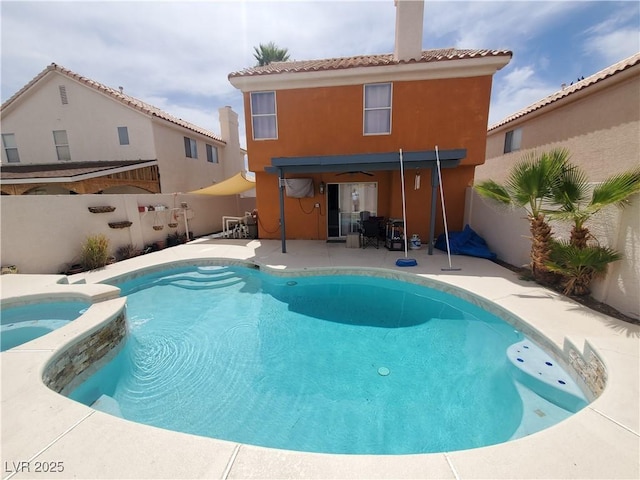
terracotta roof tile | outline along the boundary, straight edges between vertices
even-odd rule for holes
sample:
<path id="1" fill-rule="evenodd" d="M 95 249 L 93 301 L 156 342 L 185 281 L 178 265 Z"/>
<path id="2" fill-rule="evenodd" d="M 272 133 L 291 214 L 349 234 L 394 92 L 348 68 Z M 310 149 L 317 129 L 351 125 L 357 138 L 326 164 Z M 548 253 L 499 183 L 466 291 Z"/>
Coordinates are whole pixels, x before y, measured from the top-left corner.
<path id="1" fill-rule="evenodd" d="M 100 83 L 80 75 L 59 65 L 52 63 L 21 89 L 4 103 L 0 108 L 2 110 L 19 98 L 24 93 L 50 72 L 55 71 L 75 80 L 89 87 L 106 94 L 126 105 L 134 108 L 142 112 L 162 119 L 213 139 L 221 143 L 226 143 L 224 140 L 214 133 L 191 123 L 171 115 L 154 106 Z"/>
<path id="2" fill-rule="evenodd" d="M 488 132 L 496 129 L 508 123 L 555 102 L 587 88 L 640 63 L 640 52 L 606 68 L 598 72 L 556 92 L 546 97 L 505 118 L 499 122 L 489 127 Z"/>
<path id="3" fill-rule="evenodd" d="M 328 59 L 275 62 L 265 66 L 248 68 L 240 71 L 229 73 L 228 78 L 277 74 L 335 70 L 362 67 L 368 67 L 416 63 L 423 63 L 465 59 L 493 56 L 511 56 L 513 52 L 506 50 L 478 50 L 447 48 L 423 51 L 420 59 L 407 61 L 396 61 L 393 54 L 366 55 Z"/>

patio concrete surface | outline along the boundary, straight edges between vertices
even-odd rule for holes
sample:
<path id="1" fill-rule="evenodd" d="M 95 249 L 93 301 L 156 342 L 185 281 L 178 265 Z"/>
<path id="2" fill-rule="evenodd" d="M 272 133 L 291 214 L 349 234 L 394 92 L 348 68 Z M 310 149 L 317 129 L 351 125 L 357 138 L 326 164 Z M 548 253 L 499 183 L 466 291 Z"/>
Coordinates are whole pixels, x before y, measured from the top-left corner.
<path id="1" fill-rule="evenodd" d="M 448 265 L 447 255 L 437 250 L 429 257 L 425 248 L 408 254 L 419 262 L 415 267 L 395 267 L 395 261 L 405 253 L 372 248 L 360 249 L 318 241 L 287 241 L 288 253 L 282 254 L 279 240 L 200 239 L 193 242 L 114 264 L 103 269 L 66 278 L 59 276 L 3 275 L 0 280 L 3 305 L 14 302 L 24 294 L 53 299 L 62 294 L 82 293 L 97 299 L 97 307 L 87 316 L 38 339 L 0 354 L 2 378 L 1 407 L 1 478 L 102 478 L 310 478 L 565 479 L 640 479 L 640 327 L 597 313 L 536 284 L 519 279 L 516 274 L 488 260 L 453 255 L 452 262 L 461 271 L 443 271 Z M 567 338 L 581 351 L 587 341 L 607 367 L 608 382 L 602 395 L 581 411 L 549 429 L 506 443 L 477 449 L 420 455 L 330 455 L 278 450 L 195 436 L 138 424 L 99 412 L 56 393 L 43 385 L 42 374 L 51 357 L 98 324 L 105 315 L 122 305 L 124 299 L 114 296 L 113 288 L 95 283 L 153 265 L 192 259 L 247 260 L 267 268 L 289 272 L 320 268 L 328 272 L 349 268 L 354 271 L 366 267 L 391 276 L 420 276 L 467 290 L 472 295 L 490 300 L 500 308 L 507 309 L 561 350 Z"/>

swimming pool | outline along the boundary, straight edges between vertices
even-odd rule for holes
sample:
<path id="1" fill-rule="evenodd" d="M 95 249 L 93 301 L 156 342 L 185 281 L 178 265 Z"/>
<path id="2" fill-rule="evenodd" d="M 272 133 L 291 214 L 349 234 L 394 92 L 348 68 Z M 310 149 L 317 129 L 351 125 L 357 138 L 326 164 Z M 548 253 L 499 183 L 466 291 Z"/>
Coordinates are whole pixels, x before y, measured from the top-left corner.
<path id="1" fill-rule="evenodd" d="M 526 377 L 517 380 L 507 349 L 528 340 L 513 326 L 475 306 L 443 292 L 388 279 L 361 276 L 277 277 L 243 267 L 213 267 L 178 268 L 137 278 L 118 285 L 128 297 L 129 339 L 118 356 L 70 394 L 71 398 L 124 418 L 174 430 L 257 445 L 316 452 L 392 454 L 449 451 L 499 443 L 537 431 L 565 418 L 586 404 L 586 399 L 567 410 L 527 389 Z M 566 382 L 571 381 L 565 371 L 555 370 Z"/>
<path id="2" fill-rule="evenodd" d="M 87 302 L 71 301 L 39 303 L 3 308 L 0 317 L 0 335 L 1 351 L 5 351 L 40 337 L 52 331 L 65 325 L 79 317 L 91 304 Z"/>

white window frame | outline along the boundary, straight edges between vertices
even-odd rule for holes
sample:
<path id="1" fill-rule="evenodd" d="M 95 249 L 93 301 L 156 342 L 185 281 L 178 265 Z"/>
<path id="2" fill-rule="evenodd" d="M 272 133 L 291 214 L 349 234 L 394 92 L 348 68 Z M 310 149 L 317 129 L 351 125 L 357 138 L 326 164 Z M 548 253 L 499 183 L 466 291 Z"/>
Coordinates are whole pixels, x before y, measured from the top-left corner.
<path id="1" fill-rule="evenodd" d="M 392 82 L 382 82 L 378 83 L 366 84 L 363 87 L 363 136 L 380 135 L 387 135 L 391 134 L 392 128 L 392 115 L 393 93 L 393 86 Z M 367 107 L 367 97 L 366 92 L 368 87 L 380 86 L 383 85 L 389 85 L 389 105 L 385 106 Z M 367 131 L 367 112 L 379 112 L 387 109 L 388 113 L 388 131 Z"/>
<path id="2" fill-rule="evenodd" d="M 258 92 L 250 92 L 251 115 L 252 119 L 251 125 L 252 127 L 252 136 L 253 140 L 274 140 L 278 139 L 277 107 L 276 91 L 260 91 Z M 273 112 L 263 113 L 254 113 L 254 96 L 263 95 L 266 94 L 272 94 L 273 98 Z M 259 135 L 256 134 L 256 120 L 270 119 L 272 117 L 273 119 L 273 126 L 274 136 L 269 136 L 258 131 Z"/>
<path id="3" fill-rule="evenodd" d="M 67 132 L 66 130 L 55 130 L 53 132 L 54 142 L 56 150 L 57 158 L 60 161 L 70 161 L 71 157 L 69 144 Z M 65 138 L 60 138 L 63 134 Z"/>
<path id="4" fill-rule="evenodd" d="M 505 133 L 504 154 L 518 151 L 521 149 L 522 133 L 522 128 L 516 128 Z"/>
<path id="5" fill-rule="evenodd" d="M 214 145 L 206 144 L 207 162 L 216 164 L 219 163 L 218 151 L 218 147 Z"/>
<path id="6" fill-rule="evenodd" d="M 119 126 L 121 127 L 117 127 L 119 145 L 124 146 L 126 146 L 130 144 L 129 136 L 128 131 L 128 127 L 124 126 Z"/>
<path id="7" fill-rule="evenodd" d="M 15 134 L 11 133 L 7 134 L 2 134 L 2 141 L 5 154 L 8 163 L 19 163 L 20 161 L 17 145 L 15 138 Z"/>
<path id="8" fill-rule="evenodd" d="M 184 140 L 185 156 L 188 158 L 192 158 L 196 159 L 198 158 L 197 151 L 197 142 L 194 138 L 187 137 L 185 135 Z"/>

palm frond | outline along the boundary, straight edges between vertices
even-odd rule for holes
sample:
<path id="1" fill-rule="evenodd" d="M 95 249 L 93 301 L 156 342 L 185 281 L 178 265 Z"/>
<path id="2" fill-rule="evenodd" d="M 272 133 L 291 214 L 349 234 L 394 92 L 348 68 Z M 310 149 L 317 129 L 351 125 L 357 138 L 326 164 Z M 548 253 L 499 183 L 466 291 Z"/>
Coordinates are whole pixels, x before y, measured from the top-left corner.
<path id="1" fill-rule="evenodd" d="M 594 189 L 589 207 L 590 210 L 598 210 L 608 205 L 616 205 L 620 207 L 625 206 L 628 202 L 629 197 L 640 191 L 640 169 L 630 171 L 621 173 L 613 176 L 603 182 Z"/>
<path id="2" fill-rule="evenodd" d="M 263 66 L 278 61 L 286 61 L 289 59 L 288 48 L 280 48 L 272 41 L 266 44 L 260 43 L 258 47 L 254 47 L 254 57 L 258 62 L 258 66 Z"/>
<path id="3" fill-rule="evenodd" d="M 581 225 L 592 215 L 589 211 L 584 209 L 570 210 L 563 210 L 543 209 L 542 212 L 549 217 L 550 220 L 554 220 L 571 222 L 577 225 Z"/>
<path id="4" fill-rule="evenodd" d="M 581 203 L 586 201 L 589 193 L 589 182 L 586 174 L 579 166 L 566 162 L 552 186 L 551 193 L 552 202 L 560 207 L 560 211 L 569 212 L 578 210 Z"/>
<path id="5" fill-rule="evenodd" d="M 541 213 L 543 203 L 552 199 L 552 189 L 563 170 L 568 160 L 568 151 L 560 149 L 549 151 L 539 155 L 535 152 L 530 152 L 519 162 L 514 165 L 507 180 L 507 187 L 513 194 L 514 203 L 522 206 L 529 205 L 532 215 L 536 216 Z"/>
<path id="6" fill-rule="evenodd" d="M 474 185 L 474 189 L 482 196 L 492 199 L 501 203 L 509 205 L 513 203 L 512 199 L 508 191 L 505 186 L 501 185 L 496 182 L 492 180 L 487 180 Z"/>
<path id="7" fill-rule="evenodd" d="M 541 178 L 543 173 L 533 158 L 525 158 L 514 165 L 507 180 L 507 186 L 510 191 L 514 192 L 514 199 L 517 204 L 521 206 L 529 204 L 531 199 L 539 198 L 540 194 Z"/>
<path id="8" fill-rule="evenodd" d="M 589 246 L 584 248 L 580 248 L 565 241 L 554 241 L 551 245 L 550 260 L 547 265 L 550 270 L 569 276 L 580 274 L 587 270 L 597 275 L 604 274 L 609 263 L 617 261 L 621 259 L 622 255 L 618 252 L 608 247 L 598 246 Z"/>

